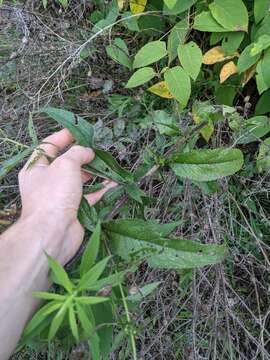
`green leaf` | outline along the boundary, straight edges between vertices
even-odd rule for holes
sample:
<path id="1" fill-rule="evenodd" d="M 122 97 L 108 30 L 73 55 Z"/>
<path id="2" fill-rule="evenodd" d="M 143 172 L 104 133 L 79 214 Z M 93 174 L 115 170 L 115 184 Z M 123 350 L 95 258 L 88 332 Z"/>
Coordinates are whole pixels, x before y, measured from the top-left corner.
<path id="1" fill-rule="evenodd" d="M 258 40 L 251 45 L 253 45 L 250 52 L 251 56 L 254 56 L 262 53 L 262 51 L 268 49 L 270 45 L 270 36 L 266 34 L 262 35 L 257 39 Z"/>
<path id="2" fill-rule="evenodd" d="M 93 28 L 90 30 L 94 33 L 96 33 L 109 26 L 114 24 L 116 22 L 117 18 L 119 15 L 119 10 L 116 1 L 113 1 L 110 9 L 106 17 L 106 18 L 103 19 L 97 22 Z"/>
<path id="3" fill-rule="evenodd" d="M 52 300 L 61 301 L 63 302 L 66 298 L 66 296 L 54 293 L 44 292 L 33 292 L 33 296 L 44 300 Z"/>
<path id="4" fill-rule="evenodd" d="M 51 117 L 58 123 L 63 127 L 68 129 L 73 135 L 78 143 L 83 146 L 89 147 L 93 147 L 93 139 L 94 131 L 92 125 L 90 124 L 84 119 L 76 115 L 69 111 L 61 109 L 51 107 L 42 108 L 39 112 L 43 112 Z"/>
<path id="5" fill-rule="evenodd" d="M 158 281 L 142 286 L 144 287 L 139 288 L 137 293 L 132 295 L 129 295 L 127 298 L 128 301 L 134 302 L 138 302 L 142 301 L 145 297 L 149 295 L 156 290 L 156 289 L 160 284 L 162 282 Z"/>
<path id="6" fill-rule="evenodd" d="M 130 183 L 126 185 L 125 188 L 126 191 L 129 196 L 136 201 L 141 204 L 143 203 L 142 200 L 142 196 L 145 196 L 145 193 L 135 184 L 137 183 Z"/>
<path id="7" fill-rule="evenodd" d="M 0 181 L 11 171 L 22 161 L 31 154 L 34 148 L 35 147 L 29 147 L 7 160 L 1 163 L 0 170 Z"/>
<path id="8" fill-rule="evenodd" d="M 255 23 L 257 24 L 264 18 L 267 13 L 267 12 L 269 5 L 269 0 L 254 0 L 254 11 Z"/>
<path id="9" fill-rule="evenodd" d="M 242 126 L 234 135 L 237 144 L 246 144 L 252 142 L 257 141 L 262 137 L 266 135 L 270 130 L 270 122 L 267 116 L 255 116 L 245 121 L 242 125 Z"/>
<path id="10" fill-rule="evenodd" d="M 38 139 L 36 130 L 33 122 L 33 118 L 31 113 L 29 114 L 28 125 L 28 132 L 34 146 L 38 146 Z"/>
<path id="11" fill-rule="evenodd" d="M 96 297 L 92 296 L 86 297 L 82 296 L 80 297 L 76 297 L 75 299 L 77 303 L 85 305 L 92 305 L 101 303 L 109 300 L 109 298 L 103 297 Z"/>
<path id="12" fill-rule="evenodd" d="M 238 149 L 234 149 L 218 148 L 220 149 L 206 150 L 202 149 L 180 154 L 174 155 L 169 159 L 170 165 L 175 174 L 180 177 L 196 181 L 212 181 L 235 173 L 240 170 L 243 165 L 243 153 Z"/>
<path id="13" fill-rule="evenodd" d="M 64 304 L 57 301 L 52 301 L 45 305 L 35 313 L 35 314 L 27 325 L 23 332 L 23 336 L 27 336 L 41 324 L 47 316 L 56 311 Z"/>
<path id="14" fill-rule="evenodd" d="M 95 291 L 97 291 L 108 285 L 109 285 L 112 287 L 114 287 L 122 283 L 124 279 L 126 272 L 127 271 L 121 271 L 123 272 L 118 272 L 114 274 L 110 275 L 105 278 L 100 279 L 95 282 L 88 287 L 88 290 Z"/>
<path id="15" fill-rule="evenodd" d="M 267 90 L 260 98 L 256 105 L 255 114 L 256 115 L 263 115 L 270 112 L 270 90 Z"/>
<path id="16" fill-rule="evenodd" d="M 261 94 L 268 89 L 269 86 L 266 84 L 263 76 L 262 67 L 262 61 L 259 61 L 256 67 L 256 73 L 257 71 L 256 77 L 256 81 L 257 87 L 259 94 Z"/>
<path id="17" fill-rule="evenodd" d="M 239 74 L 247 70 L 248 69 L 258 61 L 260 57 L 260 54 L 258 54 L 254 56 L 251 55 L 251 49 L 253 48 L 253 44 L 248 45 L 241 54 L 238 60 L 237 66 Z"/>
<path id="18" fill-rule="evenodd" d="M 210 10 L 212 15 L 219 24 L 230 31 L 243 31 L 247 32 L 248 28 L 248 13 L 247 9 L 242 0 L 216 0 L 208 6 Z"/>
<path id="19" fill-rule="evenodd" d="M 88 272 L 83 275 L 79 282 L 77 286 L 77 290 L 79 291 L 88 289 L 91 285 L 97 281 L 105 269 L 106 266 L 108 262 L 111 258 L 111 256 L 109 256 L 105 258 L 92 267 Z"/>
<path id="20" fill-rule="evenodd" d="M 200 133 L 207 143 L 208 143 L 214 131 L 213 119 L 216 114 L 216 110 L 214 106 L 209 102 L 205 102 L 195 101 L 193 104 L 192 109 L 192 113 L 194 122 L 198 125 L 203 122 L 205 121 L 209 122 L 200 130 Z"/>
<path id="21" fill-rule="evenodd" d="M 260 173 L 266 171 L 268 171 L 270 168 L 270 138 L 267 138 L 261 143 L 259 149 L 259 153 L 257 157 L 257 162 L 256 162 L 258 170 Z"/>
<path id="22" fill-rule="evenodd" d="M 226 55 L 230 55 L 236 52 L 238 49 L 244 38 L 244 35 L 246 35 L 242 32 L 230 32 L 226 34 L 225 33 L 222 42 L 222 48 L 224 51 Z"/>
<path id="23" fill-rule="evenodd" d="M 106 51 L 108 56 L 113 59 L 113 60 L 130 69 L 132 68 L 132 63 L 130 59 L 128 49 L 126 44 L 124 40 L 120 38 L 115 38 L 113 45 L 110 45 L 106 47 Z"/>
<path id="24" fill-rule="evenodd" d="M 188 9 L 198 1 L 196 0 L 180 0 L 182 1 L 176 0 L 164 0 L 164 4 L 163 13 L 166 15 L 177 15 L 182 13 L 186 10 Z"/>
<path id="25" fill-rule="evenodd" d="M 130 220 L 116 220 L 102 224 L 108 233 L 113 252 L 130 262 L 135 260 L 140 262 L 146 260 L 150 266 L 160 268 L 173 268 L 178 269 L 198 267 L 216 263 L 224 259 L 225 249 L 223 246 L 213 245 L 203 245 L 192 241 L 181 239 L 163 239 L 154 228 L 152 222 L 145 221 L 137 219 Z M 152 231 L 148 232 L 149 225 Z"/>
<path id="26" fill-rule="evenodd" d="M 268 89 L 270 86 L 270 50 L 269 48 L 266 52 L 265 50 L 264 56 L 261 61 L 261 69 L 263 80 L 265 84 L 267 87 Z"/>
<path id="27" fill-rule="evenodd" d="M 188 75 L 183 68 L 179 66 L 176 66 L 166 71 L 164 75 L 165 81 L 170 92 L 174 97 L 180 104 L 182 108 L 186 107 L 187 104 L 190 97 L 191 91 L 191 86 L 190 79 Z"/>
<path id="28" fill-rule="evenodd" d="M 192 41 L 188 43 L 183 45 L 179 45 L 178 48 L 178 56 L 182 66 L 184 69 L 190 76 L 194 81 L 196 80 L 199 74 L 201 68 L 203 56 L 201 50 L 195 42 Z"/>
<path id="29" fill-rule="evenodd" d="M 223 27 L 215 20 L 210 11 L 203 11 L 203 12 L 195 16 L 195 18 L 193 28 L 200 31 L 209 32 L 228 32 L 228 29 L 227 29 Z"/>
<path id="30" fill-rule="evenodd" d="M 179 135 L 180 131 L 176 125 L 176 121 L 173 117 L 163 110 L 155 110 L 152 115 L 155 126 L 156 125 L 159 132 L 162 135 L 172 136 Z"/>
<path id="31" fill-rule="evenodd" d="M 53 259 L 50 255 L 46 254 L 49 265 L 53 273 L 57 280 L 57 283 L 61 285 L 66 289 L 68 293 L 72 293 L 73 289 L 73 285 L 68 276 L 68 275 L 65 270 L 57 261 Z"/>
<path id="32" fill-rule="evenodd" d="M 69 311 L 69 323 L 71 331 L 73 335 L 77 342 L 79 341 L 78 325 L 77 325 L 75 313 L 73 306 L 73 304 L 70 304 L 68 309 Z"/>
<path id="33" fill-rule="evenodd" d="M 126 88 L 133 88 L 141 85 L 147 82 L 156 76 L 156 74 L 154 70 L 150 67 L 146 67 L 138 70 L 132 75 L 128 82 L 126 86 Z"/>
<path id="34" fill-rule="evenodd" d="M 84 274 L 88 272 L 95 263 L 99 249 L 100 243 L 101 227 L 99 222 L 96 226 L 96 227 L 88 242 L 88 244 L 84 252 L 80 265 L 80 275 L 83 276 Z"/>
<path id="35" fill-rule="evenodd" d="M 93 326 L 89 319 L 88 315 L 87 314 L 84 309 L 84 307 L 77 302 L 76 301 L 76 305 L 78 316 L 78 317 L 85 332 L 88 336 L 93 332 Z"/>
<path id="36" fill-rule="evenodd" d="M 177 49 L 179 45 L 185 43 L 186 38 L 189 30 L 189 24 L 187 18 L 186 18 L 176 23 L 176 24 L 171 30 L 169 35 L 168 38 L 167 44 L 169 60 L 169 64 L 176 58 L 177 54 Z"/>
<path id="37" fill-rule="evenodd" d="M 134 69 L 144 67 L 158 61 L 167 55 L 166 44 L 164 41 L 158 41 L 153 41 L 148 43 L 141 48 L 136 55 L 133 63 L 133 67 Z"/>
<path id="38" fill-rule="evenodd" d="M 97 222 L 97 215 L 96 211 L 94 207 L 89 205 L 88 201 L 83 197 L 82 198 L 78 213 L 78 219 L 83 227 L 92 232 L 94 231 L 96 222 Z"/>
<path id="39" fill-rule="evenodd" d="M 71 303 L 73 299 L 71 295 L 62 305 L 53 319 L 49 330 L 48 339 L 49 341 L 53 339 L 60 327 L 63 322 L 64 318 L 69 306 Z"/>

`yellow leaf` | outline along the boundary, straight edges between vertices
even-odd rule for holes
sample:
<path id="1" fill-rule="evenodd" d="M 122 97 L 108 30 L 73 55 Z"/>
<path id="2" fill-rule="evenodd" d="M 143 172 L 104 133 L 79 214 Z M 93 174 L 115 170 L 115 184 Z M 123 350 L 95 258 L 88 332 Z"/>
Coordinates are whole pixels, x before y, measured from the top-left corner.
<path id="1" fill-rule="evenodd" d="M 148 91 L 161 97 L 164 98 L 168 99 L 172 99 L 173 97 L 169 90 L 165 81 L 158 82 L 160 83 L 155 84 L 148 89 Z"/>
<path id="2" fill-rule="evenodd" d="M 203 64 L 210 65 L 230 59 L 240 55 L 237 52 L 231 55 L 228 55 L 226 56 L 221 46 L 216 46 L 218 47 L 215 47 L 206 52 L 203 57 Z"/>
<path id="3" fill-rule="evenodd" d="M 143 13 L 147 3 L 147 0 L 130 0 L 130 9 L 133 15 Z"/>
<path id="4" fill-rule="evenodd" d="M 251 79 L 254 75 L 256 71 L 257 64 L 258 62 L 256 63 L 251 67 L 244 72 L 244 75 L 242 81 L 242 86 L 245 86 Z"/>
<path id="5" fill-rule="evenodd" d="M 118 7 L 120 11 L 123 10 L 125 4 L 125 0 L 117 0 Z"/>
<path id="6" fill-rule="evenodd" d="M 237 66 L 233 63 L 235 62 L 231 61 L 227 63 L 222 67 L 220 74 L 220 83 L 224 83 L 230 76 L 237 73 Z"/>

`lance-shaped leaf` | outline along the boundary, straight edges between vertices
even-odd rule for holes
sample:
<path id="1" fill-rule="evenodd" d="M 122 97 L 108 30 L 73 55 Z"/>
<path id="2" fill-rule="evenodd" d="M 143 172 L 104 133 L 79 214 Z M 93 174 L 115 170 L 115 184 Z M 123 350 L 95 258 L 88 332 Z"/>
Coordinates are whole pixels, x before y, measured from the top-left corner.
<path id="1" fill-rule="evenodd" d="M 100 223 L 98 223 L 93 233 L 92 234 L 87 246 L 82 257 L 81 263 L 80 266 L 80 275 L 82 276 L 90 270 L 90 269 L 94 264 L 98 253 L 100 242 L 100 236 L 101 230 Z"/>
<path id="2" fill-rule="evenodd" d="M 15 155 L 9 159 L 5 161 L 0 164 L 0 181 L 11 171 L 22 161 L 27 157 L 30 155 L 34 148 L 35 147 L 31 147 L 27 148 L 21 152 Z"/>
<path id="3" fill-rule="evenodd" d="M 211 181 L 234 174 L 242 168 L 243 164 L 243 153 L 238 149 L 232 149 L 220 148 L 218 149 L 196 150 L 186 153 L 173 155 L 169 160 L 170 165 L 172 169 L 177 176 L 195 181 Z"/>
<path id="4" fill-rule="evenodd" d="M 193 241 L 181 239 L 164 239 L 160 225 L 156 230 L 152 224 L 154 223 L 136 219 L 130 220 L 117 220 L 104 223 L 103 226 L 108 235 L 113 252 L 128 261 L 140 261 L 147 260 L 150 266 L 164 268 L 173 268 L 178 269 L 198 267 L 216 263 L 223 260 L 225 253 L 225 247 L 216 245 L 204 245 Z"/>

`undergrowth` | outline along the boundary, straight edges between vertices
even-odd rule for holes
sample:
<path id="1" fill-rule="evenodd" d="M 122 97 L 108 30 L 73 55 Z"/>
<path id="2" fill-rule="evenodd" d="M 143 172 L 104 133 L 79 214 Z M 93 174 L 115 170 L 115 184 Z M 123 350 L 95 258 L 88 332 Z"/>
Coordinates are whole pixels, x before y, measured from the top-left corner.
<path id="1" fill-rule="evenodd" d="M 36 145 L 36 141 L 64 125 L 72 131 L 79 122 L 80 135 L 76 137 L 77 142 L 95 148 L 99 161 L 90 169 L 97 177 L 85 187 L 85 193 L 94 190 L 100 179 L 108 174 L 122 185 L 91 210 L 82 204 L 80 217 L 88 232 L 88 249 L 85 253 L 83 271 L 80 258 L 67 269 L 74 288 L 95 263 L 89 254 L 96 253 L 98 262 L 112 254 L 102 277 L 116 277 L 97 285 L 89 284 L 79 295 L 110 299 L 103 304 L 95 305 L 84 299 L 84 303 L 93 331 L 85 326 L 74 301 L 74 323 L 66 318 L 59 329 L 46 325 L 25 331 L 20 350 L 13 359 L 75 359 L 92 357 L 96 359 L 270 359 L 269 328 L 269 217 L 270 213 L 269 176 L 269 78 L 268 61 L 270 43 L 268 1 L 185 1 L 96 1 L 45 2 L 32 0 L 21 3 L 4 1 L 0 11 L 0 89 L 1 93 L 0 166 L 0 224 L 2 231 L 20 215 L 19 194 L 16 177 L 22 161 Z M 64 302 L 74 290 L 59 286 L 59 278 L 50 295 L 37 294 L 51 304 L 54 292 L 62 295 Z M 56 278 L 58 265 L 49 259 Z M 174 240 L 177 247 L 172 256 L 171 244 Z M 121 167 L 113 163 L 110 154 L 116 158 Z M 171 231 L 170 240 L 163 240 Z M 99 222 L 104 230 L 100 236 Z M 228 5 L 230 17 L 225 17 Z"/>

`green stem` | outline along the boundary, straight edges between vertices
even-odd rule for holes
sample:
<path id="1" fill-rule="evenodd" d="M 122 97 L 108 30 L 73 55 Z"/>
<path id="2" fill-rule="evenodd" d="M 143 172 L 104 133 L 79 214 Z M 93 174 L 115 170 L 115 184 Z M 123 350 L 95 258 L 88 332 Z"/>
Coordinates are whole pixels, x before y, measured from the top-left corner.
<path id="1" fill-rule="evenodd" d="M 121 294 L 124 307 L 126 314 L 126 318 L 129 325 L 131 324 L 131 320 L 130 318 L 128 306 L 126 300 L 123 289 L 121 284 L 119 284 L 119 286 Z M 133 356 L 133 360 L 137 360 L 137 354 L 135 340 L 133 332 L 131 326 L 129 326 L 129 332 L 132 348 Z"/>

